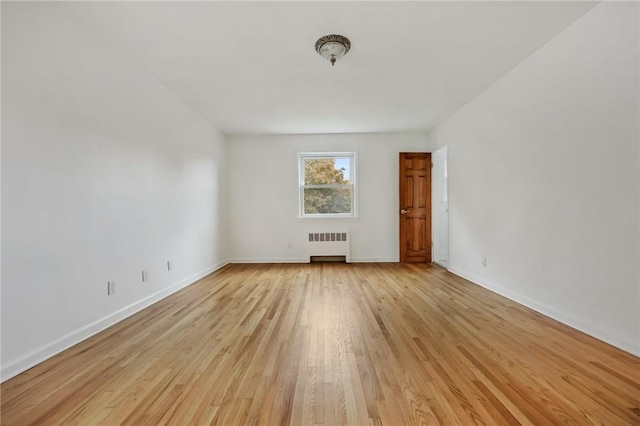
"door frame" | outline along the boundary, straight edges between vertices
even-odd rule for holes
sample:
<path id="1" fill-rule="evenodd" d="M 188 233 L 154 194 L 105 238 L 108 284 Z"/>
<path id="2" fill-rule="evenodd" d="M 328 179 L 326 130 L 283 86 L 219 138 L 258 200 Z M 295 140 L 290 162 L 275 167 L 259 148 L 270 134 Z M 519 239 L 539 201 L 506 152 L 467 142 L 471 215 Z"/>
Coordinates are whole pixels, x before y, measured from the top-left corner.
<path id="1" fill-rule="evenodd" d="M 432 236 L 433 242 L 432 257 L 432 261 L 448 269 L 449 257 L 449 211 L 448 170 L 448 146 L 446 145 L 432 152 L 432 211 Z M 443 241 L 446 241 L 446 260 L 441 259 Z M 444 204 L 445 210 L 443 211 L 438 203 Z M 442 164 L 437 164 L 439 158 Z M 439 201 L 438 197 L 442 197 Z"/>

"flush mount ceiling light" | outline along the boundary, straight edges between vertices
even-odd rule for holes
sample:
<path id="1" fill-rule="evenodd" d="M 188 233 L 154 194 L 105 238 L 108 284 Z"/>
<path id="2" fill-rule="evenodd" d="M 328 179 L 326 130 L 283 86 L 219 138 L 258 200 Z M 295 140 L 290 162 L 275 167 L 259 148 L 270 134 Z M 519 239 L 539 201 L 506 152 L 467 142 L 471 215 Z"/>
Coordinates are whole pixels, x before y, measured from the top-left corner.
<path id="1" fill-rule="evenodd" d="M 316 51 L 323 57 L 331 62 L 332 66 L 334 66 L 336 61 L 346 54 L 350 50 L 351 44 L 349 39 L 341 35 L 332 34 L 319 38 L 315 44 Z"/>

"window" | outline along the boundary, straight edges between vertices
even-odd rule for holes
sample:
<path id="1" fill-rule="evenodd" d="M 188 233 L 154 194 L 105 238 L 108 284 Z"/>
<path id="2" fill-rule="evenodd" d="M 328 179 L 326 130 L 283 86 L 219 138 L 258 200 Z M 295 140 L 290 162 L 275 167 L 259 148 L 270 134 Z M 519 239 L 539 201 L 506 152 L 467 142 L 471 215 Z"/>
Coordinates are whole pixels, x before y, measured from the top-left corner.
<path id="1" fill-rule="evenodd" d="M 355 153 L 299 153 L 299 217 L 356 217 Z"/>

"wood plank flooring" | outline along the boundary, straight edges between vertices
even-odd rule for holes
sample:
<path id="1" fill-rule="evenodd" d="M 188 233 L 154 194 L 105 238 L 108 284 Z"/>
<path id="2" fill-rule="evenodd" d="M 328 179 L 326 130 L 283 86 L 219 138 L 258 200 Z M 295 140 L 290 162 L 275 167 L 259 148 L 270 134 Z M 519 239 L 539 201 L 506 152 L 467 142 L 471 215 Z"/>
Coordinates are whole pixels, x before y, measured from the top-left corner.
<path id="1" fill-rule="evenodd" d="M 135 424 L 307 425 L 520 424 L 571 424 L 640 425 L 640 359 L 618 350 L 457 277 L 436 266 L 408 264 L 266 264 L 257 265 L 231 265 L 1 385 L 1 424 Z"/>

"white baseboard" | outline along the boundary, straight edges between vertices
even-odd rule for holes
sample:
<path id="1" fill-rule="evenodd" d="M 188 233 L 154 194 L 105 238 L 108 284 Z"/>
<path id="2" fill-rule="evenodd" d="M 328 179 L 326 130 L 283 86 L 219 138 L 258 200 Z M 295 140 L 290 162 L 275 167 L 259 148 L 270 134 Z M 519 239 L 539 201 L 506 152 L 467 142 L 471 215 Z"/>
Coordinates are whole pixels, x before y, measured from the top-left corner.
<path id="1" fill-rule="evenodd" d="M 230 259 L 229 263 L 299 263 L 309 263 L 309 258 L 307 257 L 305 258 L 242 258 Z M 351 263 L 377 263 L 394 262 L 398 262 L 398 258 L 350 258 Z"/>
<path id="2" fill-rule="evenodd" d="M 309 258 L 237 258 L 233 259 L 229 259 L 229 263 L 257 263 L 255 264 L 262 263 L 309 263 Z"/>
<path id="3" fill-rule="evenodd" d="M 164 289 L 128 306 L 67 334 L 52 342 L 28 353 L 19 359 L 1 368 L 0 373 L 0 382 L 3 382 L 27 370 L 111 326 L 182 289 L 228 264 L 230 262 L 226 260 L 220 262 L 186 278 L 170 287 Z"/>
<path id="4" fill-rule="evenodd" d="M 637 356 L 640 356 L 640 344 L 633 342 L 610 331 L 601 328 L 564 314 L 549 306 L 536 301 L 502 286 L 488 282 L 465 272 L 449 268 L 450 272 L 502 296 L 571 327 L 588 335 Z"/>
<path id="5" fill-rule="evenodd" d="M 353 263 L 395 263 L 399 262 L 398 258 L 353 258 L 352 256 L 351 261 Z"/>

